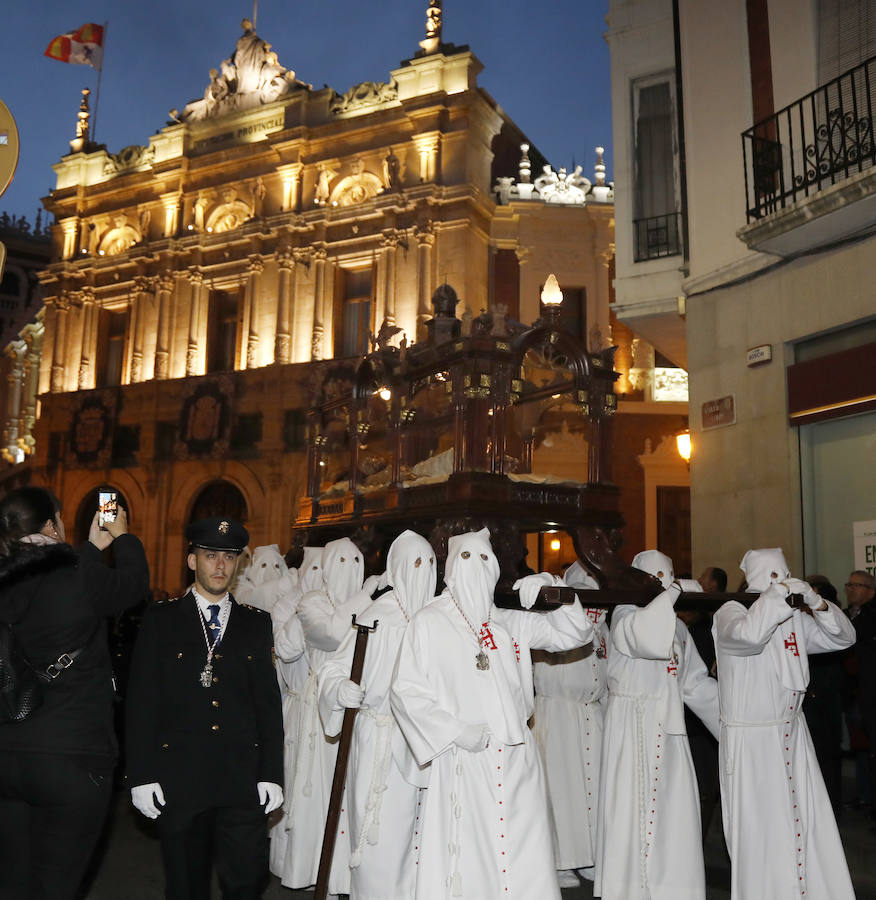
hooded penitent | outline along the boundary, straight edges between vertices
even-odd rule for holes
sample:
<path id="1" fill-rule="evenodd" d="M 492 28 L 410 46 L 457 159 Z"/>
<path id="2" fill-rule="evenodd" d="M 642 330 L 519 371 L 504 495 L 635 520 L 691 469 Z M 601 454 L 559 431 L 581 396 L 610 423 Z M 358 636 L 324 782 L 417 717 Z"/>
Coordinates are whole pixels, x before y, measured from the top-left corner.
<path id="1" fill-rule="evenodd" d="M 342 602 L 363 588 L 364 564 L 363 554 L 355 544 L 347 538 L 341 538 L 327 543 L 323 549 L 322 556 L 323 582 L 329 597 L 333 603 Z"/>
<path id="2" fill-rule="evenodd" d="M 770 585 L 781 582 L 790 577 L 790 572 L 782 550 L 778 548 L 750 550 L 744 555 L 739 567 L 745 574 L 748 586 L 748 591 L 760 593 L 767 589 Z"/>
<path id="3" fill-rule="evenodd" d="M 398 602 L 408 619 L 412 618 L 423 606 L 434 598 L 437 577 L 435 553 L 428 541 L 420 535 L 410 530 L 405 530 L 391 545 L 387 555 L 387 564 L 386 571 L 381 579 L 381 585 L 387 585 L 393 588 Z"/>
<path id="4" fill-rule="evenodd" d="M 322 556 L 324 547 L 303 547 L 303 559 L 298 571 L 298 581 L 299 589 L 302 595 L 319 588 L 322 584 Z"/>
<path id="5" fill-rule="evenodd" d="M 254 550 L 247 577 L 252 584 L 256 586 L 279 580 L 288 575 L 288 569 L 276 543 L 275 544 L 258 547 Z"/>
<path id="6" fill-rule="evenodd" d="M 668 588 L 675 579 L 673 564 L 669 557 L 657 550 L 645 550 L 635 556 L 632 562 L 632 566 L 657 578 L 664 589 Z"/>
<path id="7" fill-rule="evenodd" d="M 239 582 L 236 597 L 240 601 L 264 610 L 270 612 L 279 598 L 291 595 L 298 575 L 289 571 L 277 544 L 257 547 L 253 553 L 251 563 L 246 574 Z"/>
<path id="8" fill-rule="evenodd" d="M 779 548 L 751 549 L 745 554 L 740 564 L 740 569 L 745 573 L 749 592 L 762 594 L 774 586 L 784 594 L 786 590 L 779 584 L 790 577 L 790 572 L 782 550 Z M 781 651 L 785 641 L 797 643 L 796 633 L 798 613 L 794 613 L 785 621 L 780 624 L 777 629 L 782 636 L 783 644 L 778 647 L 774 645 L 768 646 L 768 651 L 774 654 L 780 673 L 780 682 L 790 690 L 805 691 L 809 681 L 809 666 L 807 653 L 799 653 L 795 655 Z"/>
<path id="9" fill-rule="evenodd" d="M 456 602 L 472 623 L 478 624 L 487 620 L 493 603 L 494 591 L 500 572 L 498 562 L 490 544 L 488 528 L 478 531 L 450 537 L 448 543 L 448 552 L 445 573 L 445 581 Z"/>

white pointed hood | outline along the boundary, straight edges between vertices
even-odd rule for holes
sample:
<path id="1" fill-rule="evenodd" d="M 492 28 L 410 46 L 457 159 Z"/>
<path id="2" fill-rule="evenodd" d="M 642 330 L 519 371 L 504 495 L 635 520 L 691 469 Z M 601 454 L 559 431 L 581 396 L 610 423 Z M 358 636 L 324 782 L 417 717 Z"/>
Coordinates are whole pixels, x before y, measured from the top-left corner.
<path id="1" fill-rule="evenodd" d="M 324 547 L 303 547 L 303 560 L 298 570 L 299 580 L 299 588 L 302 595 L 320 588 L 323 582 L 322 573 L 322 556 Z"/>
<path id="2" fill-rule="evenodd" d="M 437 577 L 437 571 L 435 553 L 432 547 L 424 537 L 410 530 L 405 530 L 393 542 L 387 554 L 387 567 L 380 584 L 391 586 L 404 612 L 411 618 L 428 603 L 434 600 Z"/>
<path id="3" fill-rule="evenodd" d="M 632 562 L 632 567 L 640 570 L 658 578 L 664 590 L 670 586 L 675 579 L 673 563 L 669 557 L 657 550 L 646 550 L 636 555 Z"/>
<path id="4" fill-rule="evenodd" d="M 748 550 L 740 564 L 740 568 L 745 575 L 748 586 L 747 591 L 760 593 L 767 589 L 771 584 L 783 581 L 790 577 L 790 571 L 782 550 L 778 548 Z"/>
<path id="5" fill-rule="evenodd" d="M 258 547 L 254 550 L 250 567 L 248 573 L 248 579 L 250 583 L 256 586 L 281 579 L 289 571 L 277 544 Z"/>
<path id="6" fill-rule="evenodd" d="M 341 538 L 327 543 L 323 549 L 322 556 L 323 583 L 332 602 L 336 604 L 343 602 L 362 589 L 364 576 L 364 557 L 358 547 L 349 538 Z"/>
<path id="7" fill-rule="evenodd" d="M 488 528 L 484 528 L 477 532 L 471 532 L 451 537 L 448 541 L 448 552 L 445 570 L 445 582 L 459 605 L 472 624 L 476 627 L 487 620 L 493 604 L 495 587 L 498 581 L 500 572 L 498 561 L 491 547 Z"/>
<path id="8" fill-rule="evenodd" d="M 575 560 L 566 570 L 563 576 L 563 581 L 567 586 L 581 589 L 592 590 L 598 590 L 599 586 L 595 579 L 592 577 L 582 565 L 579 560 Z"/>

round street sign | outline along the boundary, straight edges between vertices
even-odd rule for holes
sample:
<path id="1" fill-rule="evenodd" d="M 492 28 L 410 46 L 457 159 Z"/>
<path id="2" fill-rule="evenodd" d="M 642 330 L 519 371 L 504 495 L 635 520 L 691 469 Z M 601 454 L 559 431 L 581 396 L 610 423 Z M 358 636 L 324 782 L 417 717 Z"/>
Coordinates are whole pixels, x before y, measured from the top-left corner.
<path id="1" fill-rule="evenodd" d="M 19 135 L 15 121 L 11 113 L 4 103 L 0 99 L 0 196 L 4 193 L 11 182 L 17 166 L 19 154 Z"/>

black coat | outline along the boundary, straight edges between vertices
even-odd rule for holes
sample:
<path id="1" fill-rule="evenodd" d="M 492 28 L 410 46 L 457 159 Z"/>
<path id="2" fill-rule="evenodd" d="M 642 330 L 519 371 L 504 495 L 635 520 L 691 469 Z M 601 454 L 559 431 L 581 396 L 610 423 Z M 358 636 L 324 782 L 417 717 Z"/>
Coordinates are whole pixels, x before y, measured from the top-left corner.
<path id="1" fill-rule="evenodd" d="M 134 650 L 127 696 L 127 776 L 130 787 L 157 782 L 161 785 L 169 808 L 177 802 L 185 806 L 211 806 L 245 804 L 255 800 L 257 781 L 283 784 L 283 732 L 281 699 L 273 661 L 272 632 L 269 614 L 233 602 L 225 632 L 213 658 L 213 682 L 208 689 L 199 683 L 207 652 L 197 604 L 191 592 L 181 598 L 155 603 L 147 610 Z"/>
<path id="2" fill-rule="evenodd" d="M 37 545 L 27 549 L 28 564 L 0 577 L 0 619 L 10 622 L 27 658 L 35 665 L 46 666 L 64 653 L 84 648 L 73 664 L 43 689 L 44 704 L 24 721 L 0 725 L 0 749 L 10 751 L 64 753 L 114 758 L 118 749 L 112 723 L 112 673 L 105 619 L 145 600 L 149 586 L 148 566 L 141 541 L 133 535 L 122 535 L 113 542 L 115 569 L 105 565 L 101 551 L 88 542 L 75 550 L 67 544 Z"/>

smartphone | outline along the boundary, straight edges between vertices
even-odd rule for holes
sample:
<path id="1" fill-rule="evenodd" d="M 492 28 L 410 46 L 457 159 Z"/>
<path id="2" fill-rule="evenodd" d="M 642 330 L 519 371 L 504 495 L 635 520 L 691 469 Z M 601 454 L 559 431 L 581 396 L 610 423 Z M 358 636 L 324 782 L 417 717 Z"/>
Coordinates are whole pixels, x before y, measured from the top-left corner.
<path id="1" fill-rule="evenodd" d="M 118 512 L 118 494 L 114 491 L 105 491 L 101 490 L 98 497 L 99 509 L 98 523 L 100 528 L 104 528 L 106 522 L 111 522 L 115 520 Z"/>

